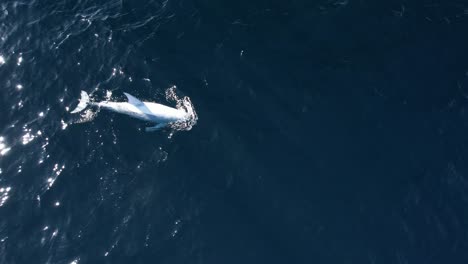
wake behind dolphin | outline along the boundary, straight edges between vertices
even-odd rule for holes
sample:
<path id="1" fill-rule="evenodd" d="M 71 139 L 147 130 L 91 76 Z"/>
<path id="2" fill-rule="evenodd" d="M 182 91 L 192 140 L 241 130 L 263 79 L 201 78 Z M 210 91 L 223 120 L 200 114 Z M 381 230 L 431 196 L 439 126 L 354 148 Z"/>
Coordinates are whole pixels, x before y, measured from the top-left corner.
<path id="1" fill-rule="evenodd" d="M 128 93 L 124 93 L 128 100 L 127 102 L 112 102 L 108 101 L 96 102 L 91 102 L 88 95 L 85 91 L 81 91 L 81 97 L 77 106 L 71 113 L 77 113 L 82 111 L 88 106 L 94 106 L 130 116 L 137 119 L 154 123 L 156 124 L 151 127 L 146 127 L 144 131 L 148 132 L 155 131 L 165 127 L 171 124 L 185 122 L 189 121 L 192 115 L 187 111 L 181 108 L 175 108 L 152 102 L 143 102 Z"/>

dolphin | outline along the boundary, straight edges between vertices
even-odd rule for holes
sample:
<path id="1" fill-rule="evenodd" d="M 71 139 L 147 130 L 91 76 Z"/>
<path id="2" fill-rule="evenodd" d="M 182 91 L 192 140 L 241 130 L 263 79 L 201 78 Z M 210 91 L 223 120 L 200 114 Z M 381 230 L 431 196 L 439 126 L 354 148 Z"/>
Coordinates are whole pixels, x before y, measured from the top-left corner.
<path id="1" fill-rule="evenodd" d="M 151 102 L 143 102 L 128 93 L 124 93 L 128 100 L 127 102 L 112 102 L 108 101 L 96 102 L 91 102 L 88 95 L 85 91 L 81 91 L 81 97 L 77 106 L 71 113 L 77 113 L 82 111 L 88 106 L 94 106 L 100 108 L 127 115 L 140 120 L 151 122 L 157 124 L 154 126 L 144 128 L 146 132 L 156 131 L 163 128 L 172 123 L 177 122 L 186 121 L 189 117 L 188 113 L 182 109 L 178 109 L 160 104 Z"/>

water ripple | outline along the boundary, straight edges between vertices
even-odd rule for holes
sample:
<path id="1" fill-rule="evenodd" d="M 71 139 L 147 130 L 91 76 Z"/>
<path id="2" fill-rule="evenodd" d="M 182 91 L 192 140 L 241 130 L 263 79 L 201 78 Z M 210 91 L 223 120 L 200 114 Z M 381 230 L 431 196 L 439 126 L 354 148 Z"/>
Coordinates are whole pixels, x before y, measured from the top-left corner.
<path id="1" fill-rule="evenodd" d="M 187 123 L 174 125 L 171 135 L 180 130 L 190 130 L 197 123 L 197 115 L 189 97 L 183 95 L 182 89 L 165 89 L 171 81 L 161 74 L 157 75 L 142 51 L 146 41 L 153 39 L 162 25 L 175 17 L 171 1 L 148 1 L 144 5 L 133 8 L 134 3 L 117 0 L 40 1 L 34 0 L 29 2 L 7 1 L 0 3 L 0 81 L 3 91 L 0 95 L 1 108 L 4 113 L 0 127 L 0 210 L 9 210 L 7 217 L 0 219 L 0 243 L 19 242 L 15 250 L 8 250 L 0 244 L 0 259 L 16 256 L 25 251 L 42 256 L 37 262 L 52 263 L 79 263 L 98 259 L 118 251 L 123 241 L 132 240 L 131 231 L 137 223 L 138 213 L 135 209 L 143 205 L 159 208 L 158 203 L 164 204 L 164 199 L 153 200 L 160 192 L 161 184 L 143 175 L 157 174 L 162 164 L 168 161 L 172 152 L 170 142 L 164 136 L 139 133 L 137 121 L 131 124 L 136 129 L 126 130 L 128 120 L 107 114 L 100 115 L 88 110 L 80 117 L 69 115 L 69 109 L 75 106 L 79 90 L 93 90 L 92 97 L 108 100 L 115 94 L 133 90 L 150 98 L 163 97 L 189 112 L 192 117 Z M 90 240 L 106 215 L 113 215 L 100 234 L 104 242 L 97 250 L 86 246 L 76 249 L 71 245 L 83 244 Z M 170 222 L 146 229 L 140 243 L 149 245 L 159 228 L 166 228 L 169 235 L 179 229 Z M 19 231 L 7 231 L 19 219 L 32 219 L 27 237 Z M 146 211 L 141 221 L 151 222 L 151 215 Z M 136 149 L 122 138 L 133 137 Z M 161 216 L 169 213 L 157 210 Z M 128 251 L 136 251 L 130 246 Z"/>

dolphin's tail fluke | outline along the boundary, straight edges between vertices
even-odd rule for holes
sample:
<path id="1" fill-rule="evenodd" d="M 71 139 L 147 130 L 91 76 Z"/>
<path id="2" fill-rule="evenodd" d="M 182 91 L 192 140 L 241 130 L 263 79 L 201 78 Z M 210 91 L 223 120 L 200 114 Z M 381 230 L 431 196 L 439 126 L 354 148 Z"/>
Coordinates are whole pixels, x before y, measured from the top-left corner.
<path id="1" fill-rule="evenodd" d="M 76 108 L 72 111 L 70 112 L 72 113 L 76 113 L 80 112 L 86 108 L 89 102 L 89 98 L 88 94 L 85 91 L 81 91 L 81 97 L 79 101 L 79 103 Z"/>

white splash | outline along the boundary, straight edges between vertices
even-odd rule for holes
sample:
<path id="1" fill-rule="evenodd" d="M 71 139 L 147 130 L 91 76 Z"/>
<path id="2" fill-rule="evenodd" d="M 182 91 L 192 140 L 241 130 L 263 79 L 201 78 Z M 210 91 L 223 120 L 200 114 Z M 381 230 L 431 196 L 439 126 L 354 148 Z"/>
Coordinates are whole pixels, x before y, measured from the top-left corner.
<path id="1" fill-rule="evenodd" d="M 174 130 L 168 137 L 172 137 L 174 131 L 176 131 L 183 130 L 187 131 L 191 130 L 196 123 L 197 123 L 198 117 L 194 107 L 189 97 L 185 96 L 183 98 L 179 98 L 176 91 L 177 87 L 174 85 L 166 90 L 165 94 L 168 101 L 176 101 L 176 109 L 181 109 L 187 112 L 189 117 L 185 120 L 180 122 L 176 122 L 171 125 L 171 128 Z"/>
<path id="2" fill-rule="evenodd" d="M 67 122 L 66 124 L 65 122 L 62 118 L 61 122 L 62 128 L 61 126 L 62 130 L 65 130 L 68 126 Z"/>
<path id="3" fill-rule="evenodd" d="M 62 172 L 65 168 L 65 165 L 60 166 L 57 162 L 54 166 L 53 171 L 54 172 L 52 176 L 47 179 L 47 189 L 50 189 L 53 185 L 58 177 Z"/>
<path id="4" fill-rule="evenodd" d="M 5 144 L 7 143 L 4 143 L 4 137 L 0 137 L 0 156 L 3 156 L 7 154 L 7 153 L 12 149 Z M 1 169 L 0 172 L 1 174 Z"/>
<path id="5" fill-rule="evenodd" d="M 11 148 L 3 146 L 5 145 L 1 143 L 0 144 L 0 155 L 3 156 L 7 154 L 11 149 Z"/>
<path id="6" fill-rule="evenodd" d="M 105 97 L 108 102 L 111 98 L 112 96 L 112 91 L 108 90 L 106 90 L 106 96 Z"/>
<path id="7" fill-rule="evenodd" d="M 54 183 L 55 181 L 55 179 L 50 177 L 50 178 L 47 179 L 47 182 L 50 188 Z"/>
<path id="8" fill-rule="evenodd" d="M 1 187 L 0 190 L 0 207 L 2 207 L 9 198 L 9 192 L 11 191 L 11 187 Z"/>
<path id="9" fill-rule="evenodd" d="M 181 222 L 180 220 L 176 220 L 175 223 L 175 225 L 173 231 L 171 232 L 171 236 L 174 237 L 179 233 L 180 224 Z"/>
<path id="10" fill-rule="evenodd" d="M 22 144 L 25 145 L 26 145 L 35 139 L 36 137 L 32 132 L 31 134 L 31 129 L 25 129 L 25 133 L 26 132 L 22 137 Z"/>
<path id="11" fill-rule="evenodd" d="M 94 119 L 97 113 L 98 112 L 94 112 L 92 109 L 88 109 L 84 111 L 83 112 L 81 115 L 79 120 L 72 122 L 75 123 L 83 123 L 91 121 Z"/>

